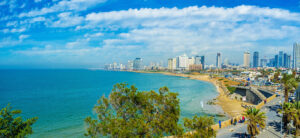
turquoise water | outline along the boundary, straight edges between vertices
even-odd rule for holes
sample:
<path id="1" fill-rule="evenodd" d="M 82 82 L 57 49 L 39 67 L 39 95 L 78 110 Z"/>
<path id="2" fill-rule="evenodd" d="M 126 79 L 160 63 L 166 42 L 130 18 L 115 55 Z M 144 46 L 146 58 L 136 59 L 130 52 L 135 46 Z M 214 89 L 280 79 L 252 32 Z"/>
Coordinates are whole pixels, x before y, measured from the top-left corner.
<path id="1" fill-rule="evenodd" d="M 218 94 L 215 87 L 211 83 L 174 76 L 170 76 L 159 74 L 146 74 L 130 72 L 122 72 L 82 70 L 0 70 L 0 107 L 2 108 L 10 102 L 14 109 L 20 109 L 24 112 L 22 114 L 23 118 L 40 117 L 33 127 L 35 133 L 29 137 L 83 137 L 85 128 L 83 119 L 89 116 L 93 115 L 92 109 L 99 98 L 103 95 L 108 96 L 114 84 L 124 82 L 134 85 L 141 90 L 153 90 L 157 91 L 160 87 L 165 86 L 169 87 L 172 92 L 178 92 L 179 94 L 181 109 L 181 117 L 190 117 L 196 114 L 201 115 L 209 113 L 213 115 L 222 111 L 219 107 L 206 105 L 207 100 L 215 98 Z M 203 103 L 203 109 L 201 103 Z"/>

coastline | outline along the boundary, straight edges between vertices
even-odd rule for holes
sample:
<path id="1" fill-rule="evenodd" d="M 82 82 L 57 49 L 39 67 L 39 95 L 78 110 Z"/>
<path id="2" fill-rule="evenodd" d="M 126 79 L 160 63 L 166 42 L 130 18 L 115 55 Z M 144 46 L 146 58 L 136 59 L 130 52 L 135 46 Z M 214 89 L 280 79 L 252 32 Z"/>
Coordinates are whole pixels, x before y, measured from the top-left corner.
<path id="1" fill-rule="evenodd" d="M 201 74 L 197 75 L 189 74 L 176 73 L 166 72 L 152 72 L 138 71 L 134 71 L 137 73 L 157 73 L 165 75 L 176 76 L 185 77 L 191 79 L 209 82 L 213 84 L 216 88 L 219 95 L 215 98 L 216 100 L 215 104 L 221 107 L 224 112 L 230 117 L 234 117 L 240 115 L 241 115 L 244 110 L 241 105 L 243 102 L 237 100 L 231 99 L 225 94 L 225 91 L 221 88 L 225 85 L 216 78 L 210 78 L 210 76 L 206 74 Z"/>

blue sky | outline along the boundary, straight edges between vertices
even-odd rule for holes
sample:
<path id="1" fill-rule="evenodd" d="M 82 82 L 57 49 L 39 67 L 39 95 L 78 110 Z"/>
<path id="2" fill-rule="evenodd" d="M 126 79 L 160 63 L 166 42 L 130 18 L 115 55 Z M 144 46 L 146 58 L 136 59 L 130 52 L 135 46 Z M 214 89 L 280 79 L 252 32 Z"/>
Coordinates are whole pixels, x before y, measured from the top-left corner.
<path id="1" fill-rule="evenodd" d="M 227 58 L 232 62 L 242 63 L 243 51 L 260 51 L 260 56 L 269 58 L 281 50 L 291 54 L 292 50 L 292 43 L 300 41 L 300 2 L 295 0 L 196 0 L 0 0 L 0 68 L 87 68 L 100 67 L 113 61 L 124 63 L 136 57 L 142 57 L 146 63 L 163 60 L 166 64 L 168 57 L 174 57 L 185 53 L 190 56 L 199 55 L 205 55 L 208 64 L 215 64 L 216 52 L 222 52 L 222 59 Z"/>

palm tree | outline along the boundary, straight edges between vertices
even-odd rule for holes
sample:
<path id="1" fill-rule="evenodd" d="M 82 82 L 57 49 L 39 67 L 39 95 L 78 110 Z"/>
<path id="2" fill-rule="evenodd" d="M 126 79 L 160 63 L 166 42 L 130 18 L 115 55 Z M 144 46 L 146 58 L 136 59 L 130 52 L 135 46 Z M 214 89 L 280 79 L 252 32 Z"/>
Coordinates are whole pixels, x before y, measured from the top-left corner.
<path id="1" fill-rule="evenodd" d="M 283 117 L 284 126 L 286 129 L 287 124 L 293 119 L 294 111 L 293 107 L 294 105 L 292 103 L 286 102 L 280 106 L 282 106 L 282 109 L 277 110 L 281 113 L 283 113 L 284 116 Z"/>
<path id="2" fill-rule="evenodd" d="M 296 127 L 295 137 L 296 136 L 300 136 L 300 101 L 299 101 L 295 103 L 294 102 L 293 110 L 294 108 L 293 113 L 293 118 L 294 124 Z"/>
<path id="3" fill-rule="evenodd" d="M 260 112 L 260 109 L 253 108 L 249 108 L 249 109 L 245 111 L 243 115 L 247 118 L 247 130 L 249 134 L 250 134 L 252 138 L 253 137 L 258 134 L 259 134 L 260 130 L 261 129 L 259 128 L 264 129 L 266 125 L 265 122 L 266 119 L 265 112 Z"/>
<path id="4" fill-rule="evenodd" d="M 288 102 L 289 94 L 290 93 L 295 89 L 297 89 L 298 85 L 298 83 L 294 77 L 292 76 L 294 75 L 290 75 L 284 74 L 282 79 L 281 81 L 284 86 L 284 90 L 285 102 Z"/>
<path id="5" fill-rule="evenodd" d="M 279 112 L 284 113 L 286 117 L 285 124 L 289 123 L 292 119 L 294 124 L 294 125 L 296 128 L 295 136 L 299 136 L 300 134 L 300 101 L 297 102 L 293 104 L 294 103 L 284 103 L 282 106 L 281 104 L 282 108 L 283 109 L 279 109 Z"/>

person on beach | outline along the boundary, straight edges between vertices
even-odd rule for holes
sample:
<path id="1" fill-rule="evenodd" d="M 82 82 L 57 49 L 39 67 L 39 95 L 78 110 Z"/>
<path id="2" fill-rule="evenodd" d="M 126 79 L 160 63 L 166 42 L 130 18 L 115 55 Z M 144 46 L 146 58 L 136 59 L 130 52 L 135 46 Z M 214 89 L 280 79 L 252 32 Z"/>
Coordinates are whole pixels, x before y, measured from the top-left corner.
<path id="1" fill-rule="evenodd" d="M 238 124 L 237 123 L 236 117 L 234 120 L 234 125 Z"/>
<path id="2" fill-rule="evenodd" d="M 233 118 L 231 118 L 231 126 L 233 123 Z"/>
<path id="3" fill-rule="evenodd" d="M 221 120 L 219 120 L 219 128 L 221 128 Z"/>

